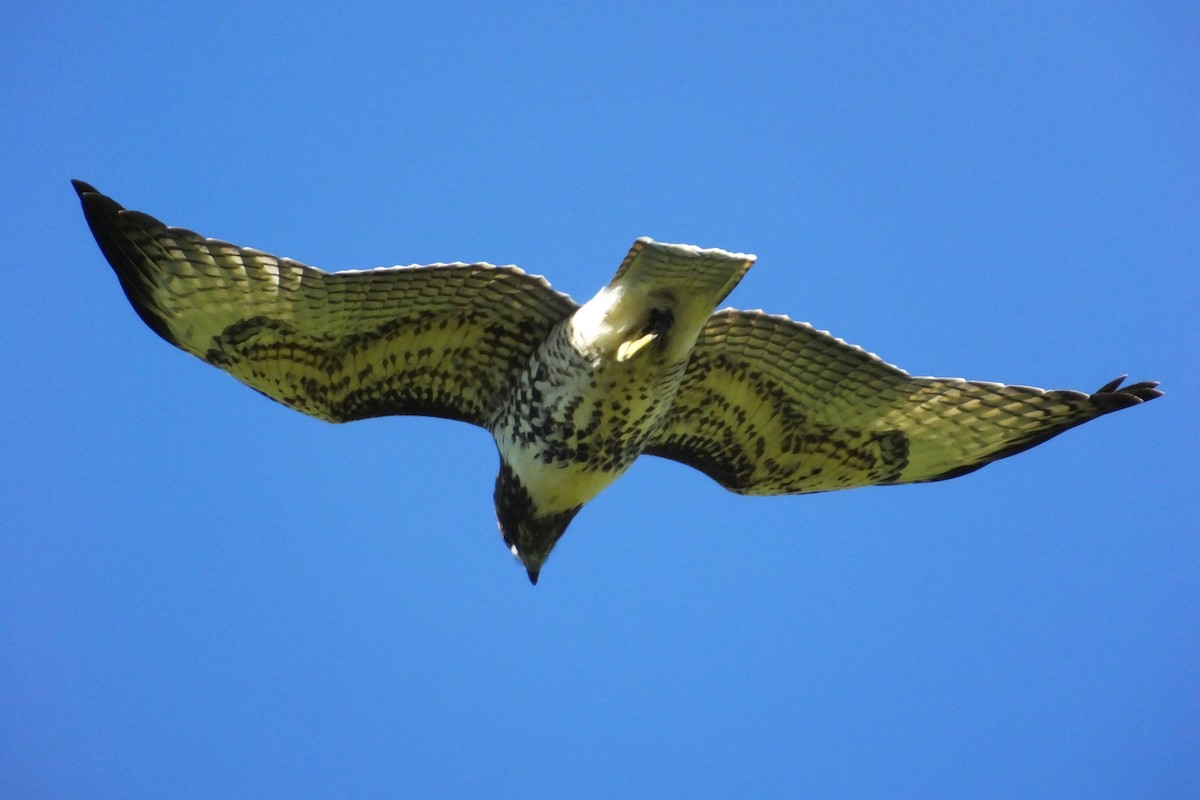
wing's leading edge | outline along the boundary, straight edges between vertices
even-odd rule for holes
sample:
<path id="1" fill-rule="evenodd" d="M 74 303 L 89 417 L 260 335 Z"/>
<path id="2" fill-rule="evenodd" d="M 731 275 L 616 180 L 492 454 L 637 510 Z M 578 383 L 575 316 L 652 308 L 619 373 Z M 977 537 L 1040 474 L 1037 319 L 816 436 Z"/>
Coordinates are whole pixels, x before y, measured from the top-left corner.
<path id="1" fill-rule="evenodd" d="M 1153 381 L 1121 387 L 1119 378 L 1092 394 L 944 378 L 915 378 L 871 354 L 802 323 L 760 312 L 725 310 L 714 315 L 703 330 L 672 408 L 645 452 L 679 461 L 702 471 L 728 489 L 742 494 L 794 494 L 865 486 L 933 481 L 959 476 L 1029 448 L 1087 420 L 1161 396 Z"/>
<path id="2" fill-rule="evenodd" d="M 304 413 L 333 422 L 396 414 L 439 416 L 487 426 L 497 400 L 553 326 L 578 307 L 569 297 L 553 290 L 545 280 L 512 267 L 456 263 L 329 273 L 294 261 L 167 226 L 144 213 L 128 211 L 84 182 L 73 181 L 91 230 L 137 313 L 163 339 L 223 370 L 267 396 Z"/>

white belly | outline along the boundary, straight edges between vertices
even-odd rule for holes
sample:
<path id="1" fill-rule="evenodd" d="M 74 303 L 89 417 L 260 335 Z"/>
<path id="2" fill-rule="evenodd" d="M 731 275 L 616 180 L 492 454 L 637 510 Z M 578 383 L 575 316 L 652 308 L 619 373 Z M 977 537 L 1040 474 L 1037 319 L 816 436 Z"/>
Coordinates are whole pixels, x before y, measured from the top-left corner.
<path id="1" fill-rule="evenodd" d="M 501 455 L 533 498 L 541 514 L 575 509 L 592 499 L 629 467 L 670 405 L 683 365 L 668 365 L 649 353 L 630 362 L 594 362 L 580 358 L 575 351 L 563 354 L 564 341 L 553 336 L 535 357 L 535 364 L 521 380 L 492 430 Z"/>

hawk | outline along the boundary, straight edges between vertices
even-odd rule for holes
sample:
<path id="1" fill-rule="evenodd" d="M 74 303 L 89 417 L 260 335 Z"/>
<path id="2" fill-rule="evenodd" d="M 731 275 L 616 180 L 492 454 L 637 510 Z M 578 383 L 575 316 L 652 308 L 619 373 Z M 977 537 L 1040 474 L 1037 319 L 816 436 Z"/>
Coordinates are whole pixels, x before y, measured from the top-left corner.
<path id="1" fill-rule="evenodd" d="M 157 335 L 286 406 L 326 421 L 342 422 L 387 415 L 426 415 L 473 423 L 492 433 L 501 459 L 493 497 L 502 538 L 536 584 L 543 563 L 578 511 L 644 453 L 669 458 L 700 470 L 730 491 L 750 495 L 798 494 L 856 487 L 935 481 L 956 477 L 1032 447 L 1075 425 L 1162 396 L 1154 381 L 1122 386 L 1124 375 L 1091 394 L 950 378 L 914 377 L 856 346 L 786 317 L 736 309 L 715 310 L 756 260 L 752 255 L 638 238 L 606 287 L 582 305 L 514 266 L 454 263 L 331 272 L 196 234 L 123 207 L 84 182 L 74 181 L 89 227 L 138 315 Z"/>

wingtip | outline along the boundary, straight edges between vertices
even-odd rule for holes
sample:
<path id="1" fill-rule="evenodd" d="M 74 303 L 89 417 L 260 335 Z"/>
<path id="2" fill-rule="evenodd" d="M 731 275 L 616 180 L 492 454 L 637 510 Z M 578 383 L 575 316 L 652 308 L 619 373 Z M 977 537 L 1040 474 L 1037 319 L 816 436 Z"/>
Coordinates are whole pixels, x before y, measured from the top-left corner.
<path id="1" fill-rule="evenodd" d="M 100 210 L 119 213 L 125 210 L 119 203 L 102 193 L 89 183 L 76 179 L 71 179 L 71 183 L 90 221 L 93 214 Z"/>
<path id="2" fill-rule="evenodd" d="M 1094 392 L 1094 394 L 1098 394 L 1107 393 L 1115 391 L 1128 376 L 1127 374 L 1122 374 L 1104 385 Z"/>
<path id="3" fill-rule="evenodd" d="M 1128 400 L 1130 405 L 1149 401 L 1163 396 L 1164 392 L 1156 388 L 1160 385 L 1158 381 L 1142 381 L 1125 386 L 1121 385 L 1128 376 L 1123 374 L 1099 388 L 1093 395 L 1115 395 Z"/>
<path id="4" fill-rule="evenodd" d="M 72 179 L 71 183 L 83 208 L 85 216 L 93 229 L 93 233 L 97 233 L 95 226 L 98 220 L 114 218 L 124 213 L 129 213 L 123 206 L 88 183 L 77 179 Z M 155 225 L 162 225 L 160 221 L 149 218 Z"/>

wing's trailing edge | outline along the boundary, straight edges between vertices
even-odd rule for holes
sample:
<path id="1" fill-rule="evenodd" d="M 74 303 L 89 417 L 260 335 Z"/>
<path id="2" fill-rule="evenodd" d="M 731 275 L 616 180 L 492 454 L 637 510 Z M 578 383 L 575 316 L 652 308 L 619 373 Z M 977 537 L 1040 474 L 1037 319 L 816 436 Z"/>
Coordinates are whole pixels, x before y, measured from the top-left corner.
<path id="1" fill-rule="evenodd" d="M 92 233 L 120 281 L 128 299 L 144 322 L 165 340 L 223 370 L 267 396 L 304 413 L 333 422 L 396 414 L 439 416 L 487 426 L 498 399 L 552 327 L 575 311 L 576 304 L 545 281 L 513 267 L 457 263 L 329 273 L 294 261 L 167 226 L 151 216 L 124 208 L 86 183 L 73 181 Z"/>
<path id="2" fill-rule="evenodd" d="M 876 485 L 937 481 L 959 476 L 1033 447 L 1084 421 L 1162 396 L 1153 381 L 1121 386 L 1121 377 L 1092 394 L 947 378 L 916 378 L 867 352 L 805 324 L 760 312 L 727 310 L 714 314 L 700 337 L 673 407 L 645 451 L 695 467 L 728 489 L 745 494 L 795 494 Z"/>

